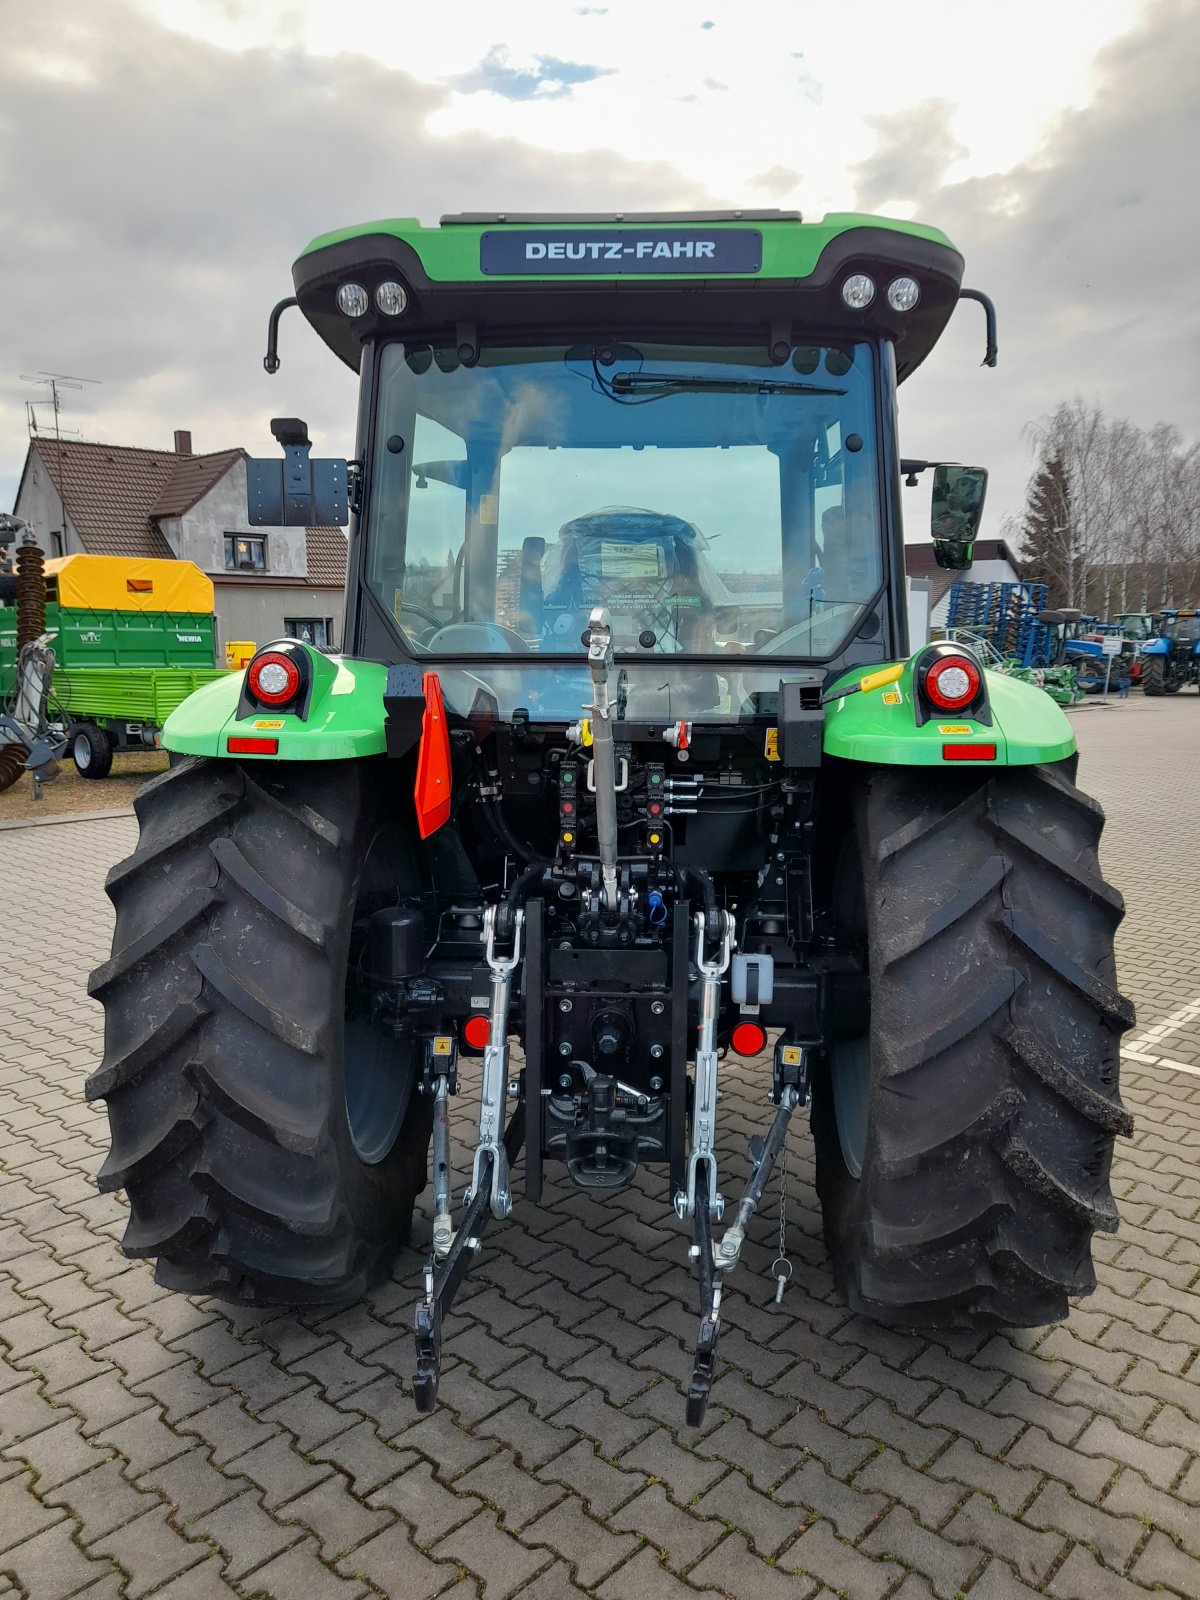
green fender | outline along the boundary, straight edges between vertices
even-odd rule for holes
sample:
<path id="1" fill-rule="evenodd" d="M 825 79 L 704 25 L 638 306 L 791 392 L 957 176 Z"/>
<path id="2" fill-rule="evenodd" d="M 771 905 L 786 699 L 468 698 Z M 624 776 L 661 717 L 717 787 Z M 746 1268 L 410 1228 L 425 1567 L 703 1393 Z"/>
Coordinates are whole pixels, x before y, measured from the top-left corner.
<path id="1" fill-rule="evenodd" d="M 194 692 L 167 718 L 161 744 L 171 752 L 203 756 L 227 756 L 229 737 L 277 738 L 277 753 L 256 756 L 238 753 L 238 760 L 343 760 L 385 752 L 384 707 L 386 668 L 381 663 L 330 656 L 305 645 L 312 667 L 313 688 L 306 719 L 262 709 L 243 719 L 236 716 L 245 673 L 230 673 Z"/>
<path id="2" fill-rule="evenodd" d="M 1077 741 L 1065 714 L 1043 690 L 994 671 L 984 672 L 993 723 L 989 725 L 949 713 L 931 717 L 920 727 L 915 717 L 913 683 L 914 655 L 897 681 L 867 692 L 858 692 L 827 703 L 823 739 L 824 754 L 857 761 L 890 765 L 987 766 L 1049 763 L 1074 754 Z M 995 744 L 995 760 L 945 762 L 943 744 Z M 876 669 L 857 668 L 836 680 L 830 692 L 836 694 L 838 686 L 848 687 Z"/>

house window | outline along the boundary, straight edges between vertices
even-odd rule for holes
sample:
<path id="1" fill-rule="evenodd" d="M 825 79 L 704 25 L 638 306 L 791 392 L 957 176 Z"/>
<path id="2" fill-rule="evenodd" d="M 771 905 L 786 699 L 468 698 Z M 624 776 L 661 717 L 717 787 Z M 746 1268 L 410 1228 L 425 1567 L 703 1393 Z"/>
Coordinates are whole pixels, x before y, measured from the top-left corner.
<path id="1" fill-rule="evenodd" d="M 56 558 L 62 556 L 64 552 L 63 547 L 63 536 L 61 532 L 57 531 L 50 531 L 50 552 L 51 556 Z"/>
<path id="2" fill-rule="evenodd" d="M 239 534 L 225 534 L 224 539 L 224 563 L 226 571 L 264 571 L 266 567 L 266 538 Z"/>
<path id="3" fill-rule="evenodd" d="M 287 637 L 300 639 L 320 648 L 332 648 L 334 643 L 333 618 L 313 618 L 284 618 L 284 630 Z"/>

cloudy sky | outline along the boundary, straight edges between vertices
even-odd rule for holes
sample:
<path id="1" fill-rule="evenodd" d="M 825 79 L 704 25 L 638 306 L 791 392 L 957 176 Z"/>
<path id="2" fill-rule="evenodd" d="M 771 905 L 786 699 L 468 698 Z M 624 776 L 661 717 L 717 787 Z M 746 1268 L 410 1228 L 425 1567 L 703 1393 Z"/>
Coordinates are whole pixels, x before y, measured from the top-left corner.
<path id="1" fill-rule="evenodd" d="M 466 210 L 788 206 L 813 219 L 827 210 L 866 209 L 942 225 L 967 257 L 967 283 L 992 293 L 1000 314 L 1001 367 L 980 371 L 984 329 L 977 307 L 962 305 L 937 351 L 902 393 L 902 439 L 907 453 L 987 464 L 994 471 L 985 533 L 1019 510 L 1029 463 L 1022 427 L 1076 392 L 1146 427 L 1163 418 L 1200 435 L 1200 301 L 1195 278 L 1200 0 L 1005 0 L 1004 6 L 948 0 L 859 0 L 852 6 L 785 0 L 524 0 L 504 7 L 488 0 L 123 0 L 0 0 L 6 48 L 0 56 L 0 211 L 5 249 L 0 376 L 0 504 L 11 505 L 26 446 L 25 401 L 39 393 L 19 375 L 48 371 L 101 380 L 65 394 L 64 424 L 89 439 L 169 448 L 173 428 L 189 427 L 199 451 L 238 445 L 270 454 L 267 418 L 277 413 L 306 415 L 321 453 L 348 452 L 355 381 L 298 322 L 284 324 L 282 373 L 269 380 L 260 367 L 267 310 L 290 290 L 290 261 L 316 232 L 374 217 Z M 908 537 L 921 535 L 924 510 L 913 492 Z"/>

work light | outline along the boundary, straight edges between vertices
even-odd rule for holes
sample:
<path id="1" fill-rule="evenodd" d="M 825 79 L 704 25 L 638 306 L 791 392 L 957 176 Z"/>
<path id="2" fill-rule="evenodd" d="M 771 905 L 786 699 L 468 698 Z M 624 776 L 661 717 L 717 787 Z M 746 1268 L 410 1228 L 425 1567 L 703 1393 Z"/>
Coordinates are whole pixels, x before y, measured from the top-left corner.
<path id="1" fill-rule="evenodd" d="M 406 308 L 408 299 L 406 291 L 400 283 L 390 280 L 381 283 L 376 287 L 374 296 L 376 305 L 380 312 L 389 316 L 400 316 Z"/>
<path id="2" fill-rule="evenodd" d="M 862 273 L 856 273 L 847 278 L 843 283 L 841 292 L 844 303 L 851 309 L 858 310 L 866 309 L 874 299 L 876 291 L 876 285 L 871 277 Z"/>
<path id="3" fill-rule="evenodd" d="M 887 290 L 887 300 L 892 309 L 898 312 L 907 312 L 916 306 L 920 297 L 920 287 L 916 280 L 907 276 L 899 276 L 890 283 Z"/>
<path id="4" fill-rule="evenodd" d="M 336 303 L 344 315 L 351 318 L 357 318 L 363 316 L 369 308 L 369 299 L 366 290 L 360 284 L 350 282 L 339 286 L 336 295 Z"/>

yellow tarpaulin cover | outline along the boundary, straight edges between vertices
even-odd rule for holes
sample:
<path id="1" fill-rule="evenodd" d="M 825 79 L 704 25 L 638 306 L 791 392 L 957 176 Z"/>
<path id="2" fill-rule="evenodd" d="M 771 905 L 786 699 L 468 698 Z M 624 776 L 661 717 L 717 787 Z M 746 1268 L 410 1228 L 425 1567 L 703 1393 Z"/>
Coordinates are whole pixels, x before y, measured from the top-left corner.
<path id="1" fill-rule="evenodd" d="M 81 554 L 52 558 L 45 563 L 46 574 L 57 579 L 59 604 L 67 608 L 178 613 L 213 613 L 214 591 L 212 580 L 191 561 Z"/>

